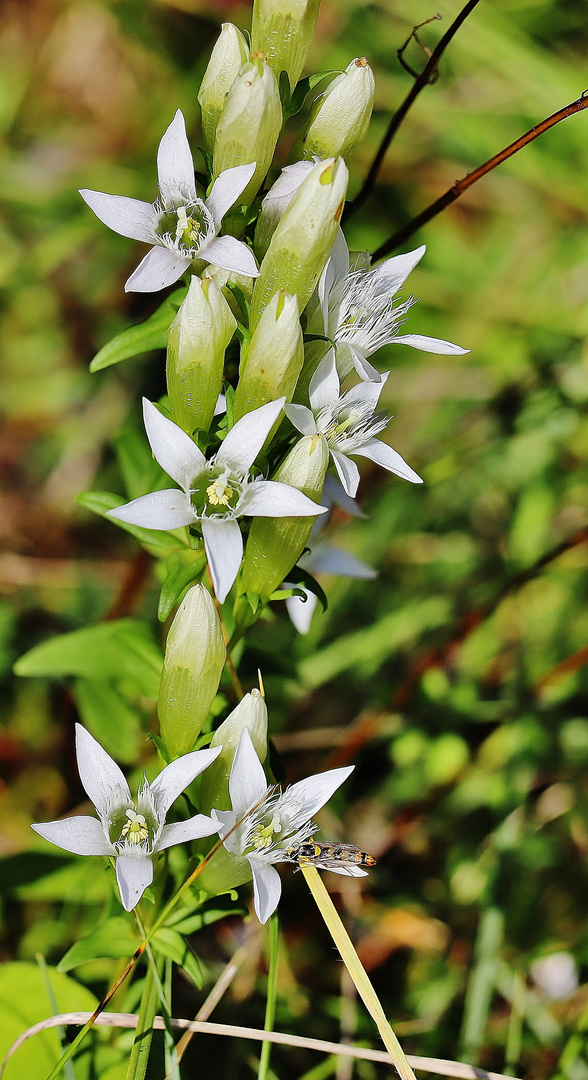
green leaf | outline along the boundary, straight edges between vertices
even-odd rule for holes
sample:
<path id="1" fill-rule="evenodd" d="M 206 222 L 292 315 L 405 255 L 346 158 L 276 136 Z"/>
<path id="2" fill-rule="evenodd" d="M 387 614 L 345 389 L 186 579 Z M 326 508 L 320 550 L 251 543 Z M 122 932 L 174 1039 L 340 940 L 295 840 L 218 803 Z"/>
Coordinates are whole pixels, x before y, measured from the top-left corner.
<path id="1" fill-rule="evenodd" d="M 167 618 L 175 604 L 179 603 L 183 593 L 191 583 L 199 580 L 206 565 L 206 556 L 200 547 L 195 550 L 189 548 L 174 552 L 169 556 L 167 563 L 167 572 L 161 590 L 158 609 L 158 619 L 163 622 Z"/>
<path id="2" fill-rule="evenodd" d="M 130 958 L 141 942 L 141 938 L 130 919 L 121 916 L 108 919 L 93 929 L 91 933 L 75 943 L 67 952 L 58 965 L 57 970 L 61 972 L 67 972 L 85 962 L 96 959 L 111 958 Z"/>
<path id="3" fill-rule="evenodd" d="M 169 927 L 162 927 L 153 937 L 152 944 L 155 951 L 172 960 L 182 967 L 199 989 L 203 986 L 203 973 L 200 963 L 185 942 L 180 933 Z"/>
<path id="4" fill-rule="evenodd" d="M 130 765 L 136 763 L 139 758 L 140 749 L 145 739 L 136 710 L 116 687 L 107 682 L 95 680 L 79 679 L 74 686 L 74 695 L 82 721 L 104 748 L 118 763 Z"/>
<path id="5" fill-rule="evenodd" d="M 118 463 L 129 499 L 133 499 L 155 490 L 160 486 L 165 475 L 157 462 L 153 457 L 150 446 L 145 437 L 144 432 L 140 432 L 130 427 L 126 427 L 113 438 Z M 166 477 L 165 487 L 169 482 Z"/>
<path id="6" fill-rule="evenodd" d="M 205 927 L 227 917 L 227 909 L 207 909 L 193 914 L 193 908 L 183 907 L 178 911 L 174 911 L 172 916 L 166 925 L 171 926 L 179 933 L 185 935 L 190 935 Z"/>
<path id="7" fill-rule="evenodd" d="M 153 699 L 157 698 L 163 659 L 160 649 L 154 642 L 146 626 L 137 620 L 120 619 L 77 630 L 67 634 L 54 637 L 36 646 L 18 660 L 14 668 L 16 674 L 27 677 L 44 676 L 56 677 L 70 675 L 76 675 L 93 680 L 124 679 L 130 681 L 140 692 Z"/>
<path id="8" fill-rule="evenodd" d="M 314 87 L 319 82 L 328 76 L 341 74 L 341 70 L 335 69 L 316 73 L 298 82 L 291 97 L 289 104 L 284 107 L 284 121 L 297 114 L 302 108 L 308 94 Z"/>
<path id="9" fill-rule="evenodd" d="M 187 529 L 179 529 L 172 532 L 148 529 L 125 522 L 115 518 L 107 518 L 115 525 L 134 536 L 141 543 L 149 548 L 177 549 L 188 544 L 188 536 Z M 106 517 L 109 510 L 122 505 L 127 501 L 123 498 L 110 492 L 87 492 L 77 495 L 75 500 L 78 504 L 102 517 Z"/>
<path id="10" fill-rule="evenodd" d="M 142 323 L 128 328 L 102 347 L 90 363 L 90 371 L 95 372 L 118 363 L 128 358 L 159 349 L 165 349 L 167 345 L 167 332 L 187 291 L 184 287 L 174 291 L 152 315 Z"/>
<path id="11" fill-rule="evenodd" d="M 288 109 L 290 104 L 291 94 L 291 89 L 289 77 L 286 71 L 282 70 L 279 75 L 279 94 L 283 112 L 284 120 L 289 116 Z"/>

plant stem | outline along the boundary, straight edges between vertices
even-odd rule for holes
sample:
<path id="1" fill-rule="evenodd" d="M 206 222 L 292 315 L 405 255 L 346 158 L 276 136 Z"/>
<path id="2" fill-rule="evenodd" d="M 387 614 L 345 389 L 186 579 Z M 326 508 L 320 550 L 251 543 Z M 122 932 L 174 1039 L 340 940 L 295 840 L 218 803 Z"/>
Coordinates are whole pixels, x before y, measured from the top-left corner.
<path id="1" fill-rule="evenodd" d="M 268 924 L 269 936 L 269 960 L 267 984 L 266 1006 L 264 1024 L 264 1031 L 273 1031 L 275 1018 L 279 943 L 279 926 L 277 914 L 275 912 L 271 917 Z M 264 1042 L 261 1049 L 257 1080 L 267 1080 L 271 1047 L 271 1042 Z"/>
<path id="2" fill-rule="evenodd" d="M 384 1043 L 402 1080 L 416 1080 L 414 1073 L 408 1062 L 396 1037 L 390 1026 L 381 1004 L 365 970 L 318 872 L 315 866 L 303 865 L 301 869 L 315 901 L 359 994 L 375 1022 Z"/>
<path id="3" fill-rule="evenodd" d="M 126 1080 L 144 1080 L 148 1063 L 153 1031 L 153 1020 L 155 1016 L 158 999 L 158 992 L 156 982 L 151 964 L 148 964 L 143 988 L 136 1035 L 133 1044 L 127 1070 Z"/>

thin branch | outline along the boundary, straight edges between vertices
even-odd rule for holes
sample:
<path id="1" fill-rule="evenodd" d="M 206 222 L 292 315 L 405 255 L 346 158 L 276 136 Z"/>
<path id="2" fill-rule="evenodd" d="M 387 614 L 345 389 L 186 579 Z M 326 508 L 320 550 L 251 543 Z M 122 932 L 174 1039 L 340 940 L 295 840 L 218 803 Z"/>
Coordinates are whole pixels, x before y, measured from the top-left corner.
<path id="1" fill-rule="evenodd" d="M 421 73 L 416 79 L 406 97 L 392 117 L 363 185 L 355 199 L 347 205 L 344 216 L 345 221 L 364 205 L 374 189 L 378 174 L 388 149 L 399 127 L 422 89 L 428 85 L 436 72 L 440 58 L 457 31 L 480 0 L 469 0 L 434 49 Z"/>
<path id="2" fill-rule="evenodd" d="M 470 187 L 488 173 L 561 121 L 588 108 L 588 90 L 584 90 L 580 98 L 545 119 L 490 159 L 460 180 L 456 181 L 451 188 L 432 204 L 399 230 L 373 253 L 373 260 L 381 259 L 403 243 L 421 227 L 456 200 Z"/>

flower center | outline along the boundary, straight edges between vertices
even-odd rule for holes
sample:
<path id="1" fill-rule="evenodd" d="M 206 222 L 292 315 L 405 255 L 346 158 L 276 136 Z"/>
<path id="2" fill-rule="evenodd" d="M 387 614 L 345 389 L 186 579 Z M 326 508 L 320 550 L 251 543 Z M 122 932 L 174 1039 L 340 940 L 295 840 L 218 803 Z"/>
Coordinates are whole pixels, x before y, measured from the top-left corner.
<path id="1" fill-rule="evenodd" d="M 202 476 L 196 486 L 190 493 L 191 504 L 199 516 L 207 516 L 207 511 L 211 512 L 211 516 L 231 517 L 237 506 L 243 490 L 243 482 L 228 470 L 213 466 L 211 470 Z"/>
<path id="2" fill-rule="evenodd" d="M 167 196 L 159 205 L 157 219 L 154 229 L 156 238 L 166 246 L 193 258 L 208 236 L 214 232 L 214 224 L 210 213 L 202 200 L 176 204 Z"/>
<path id="3" fill-rule="evenodd" d="M 249 838 L 248 851 L 244 854 L 249 854 L 253 851 L 263 850 L 272 846 L 274 834 L 282 832 L 283 827 L 279 815 L 275 812 L 268 822 L 266 818 L 266 823 L 261 822 L 255 826 Z"/>
<path id="4" fill-rule="evenodd" d="M 132 809 L 127 809 L 125 815 L 128 820 L 121 830 L 121 839 L 125 838 L 127 842 L 133 845 L 138 845 L 149 839 L 149 832 L 145 816 L 136 812 Z"/>

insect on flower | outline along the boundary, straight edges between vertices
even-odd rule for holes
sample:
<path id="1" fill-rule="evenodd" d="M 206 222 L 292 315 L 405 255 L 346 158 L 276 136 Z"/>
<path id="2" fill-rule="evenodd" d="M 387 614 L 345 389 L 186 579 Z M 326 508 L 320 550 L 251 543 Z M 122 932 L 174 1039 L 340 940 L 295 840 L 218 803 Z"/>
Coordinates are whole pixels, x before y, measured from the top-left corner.
<path id="1" fill-rule="evenodd" d="M 368 853 L 361 850 L 354 845 L 341 843 L 319 843 L 312 840 L 308 842 L 292 846 L 283 854 L 282 861 L 295 862 L 297 870 L 306 865 L 312 865 L 335 872 L 352 876 L 363 876 L 364 871 L 359 868 L 372 867 L 376 864 L 376 859 Z"/>

